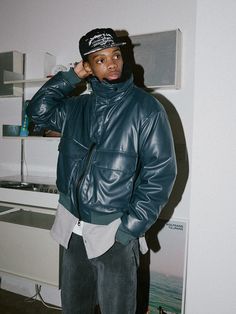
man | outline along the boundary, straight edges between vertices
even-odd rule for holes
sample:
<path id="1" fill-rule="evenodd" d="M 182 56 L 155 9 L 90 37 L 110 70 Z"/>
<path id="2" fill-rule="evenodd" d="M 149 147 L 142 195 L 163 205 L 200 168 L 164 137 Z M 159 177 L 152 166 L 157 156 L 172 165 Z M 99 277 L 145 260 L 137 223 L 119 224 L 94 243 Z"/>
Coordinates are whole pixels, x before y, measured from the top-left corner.
<path id="1" fill-rule="evenodd" d="M 93 29 L 80 39 L 79 48 L 83 60 L 67 72 L 59 72 L 38 91 L 29 104 L 27 113 L 39 127 L 46 127 L 62 133 L 59 149 L 57 172 L 57 184 L 60 194 L 57 213 L 51 234 L 64 248 L 62 267 L 62 307 L 65 314 L 93 313 L 95 304 L 99 303 L 101 314 L 133 314 L 136 309 L 136 274 L 139 261 L 138 248 L 145 249 L 144 234 L 156 220 L 161 210 L 168 200 L 176 175 L 176 165 L 172 137 L 166 113 L 161 105 L 156 99 L 134 85 L 132 76 L 123 60 L 120 48 L 124 44 L 111 28 Z M 76 97 L 68 97 L 74 89 L 85 78 L 91 86 L 92 91 Z"/>

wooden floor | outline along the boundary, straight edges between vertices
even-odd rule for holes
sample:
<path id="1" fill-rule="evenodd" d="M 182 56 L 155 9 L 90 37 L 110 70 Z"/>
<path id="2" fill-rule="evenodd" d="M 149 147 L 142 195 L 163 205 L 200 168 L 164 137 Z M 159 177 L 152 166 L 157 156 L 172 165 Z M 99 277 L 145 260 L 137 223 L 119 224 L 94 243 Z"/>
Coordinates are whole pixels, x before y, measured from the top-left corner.
<path id="1" fill-rule="evenodd" d="M 30 299 L 24 296 L 19 295 L 2 289 L 0 289 L 0 313 L 3 314 L 61 314 L 62 312 L 61 310 L 51 309 L 44 306 L 42 302 L 34 299 Z"/>

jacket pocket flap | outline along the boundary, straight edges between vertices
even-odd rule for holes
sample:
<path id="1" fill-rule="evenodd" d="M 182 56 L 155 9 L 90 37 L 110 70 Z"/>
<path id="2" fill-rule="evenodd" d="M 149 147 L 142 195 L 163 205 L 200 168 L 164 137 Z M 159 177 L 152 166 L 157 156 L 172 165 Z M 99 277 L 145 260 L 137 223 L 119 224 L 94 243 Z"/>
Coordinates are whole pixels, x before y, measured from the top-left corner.
<path id="1" fill-rule="evenodd" d="M 70 157 L 74 159 L 81 159 L 88 153 L 88 149 L 86 147 L 72 139 L 66 138 L 61 138 L 61 140 L 58 148 L 59 152 L 68 157 Z"/>
<path id="2" fill-rule="evenodd" d="M 94 161 L 94 165 L 97 167 L 109 169 L 116 170 L 124 172 L 134 172 L 136 168 L 137 161 L 137 157 L 135 155 L 125 154 L 127 153 L 111 152 L 104 152 L 98 151 L 96 155 L 96 157 Z"/>

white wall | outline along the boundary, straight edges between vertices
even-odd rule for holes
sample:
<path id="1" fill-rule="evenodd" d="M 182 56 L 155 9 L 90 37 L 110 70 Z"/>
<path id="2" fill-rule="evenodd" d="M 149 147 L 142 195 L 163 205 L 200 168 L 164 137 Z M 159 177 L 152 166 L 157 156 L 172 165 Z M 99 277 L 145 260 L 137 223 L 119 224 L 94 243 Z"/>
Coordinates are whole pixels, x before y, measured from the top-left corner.
<path id="1" fill-rule="evenodd" d="M 236 147 L 235 137 L 236 131 L 236 109 L 235 104 L 236 94 L 235 83 L 236 61 L 235 57 L 236 45 L 235 35 L 236 23 L 235 15 L 236 9 L 236 2 L 232 0 L 225 1 L 215 0 L 198 0 L 196 32 L 196 47 L 194 105 L 193 160 L 192 165 L 189 249 L 187 287 L 187 299 L 186 314 L 236 313 L 236 301 L 235 297 L 236 277 L 235 267 L 236 263 L 236 229 L 235 225 L 236 219 L 235 209 Z"/>
<path id="2" fill-rule="evenodd" d="M 108 0 L 99 1 L 95 0 L 48 0 L 37 1 L 33 0 L 0 0 L 0 51 L 18 50 L 26 54 L 26 78 L 34 78 L 41 77 L 43 72 L 43 61 L 42 57 L 45 52 L 49 52 L 57 56 L 57 63 L 66 65 L 79 59 L 78 46 L 78 40 L 85 33 L 94 27 L 111 27 L 118 30 L 123 29 L 128 31 L 130 35 L 142 34 L 177 29 L 181 30 L 183 39 L 182 60 L 182 85 L 180 90 L 158 91 L 168 99 L 179 118 L 178 124 L 173 116 L 173 123 L 175 127 L 182 128 L 181 134 L 182 138 L 178 138 L 176 142 L 184 143 L 186 138 L 188 153 L 191 161 L 192 130 L 193 120 L 193 92 L 195 37 L 195 0 L 180 0 L 176 1 L 168 0 Z M 38 171 L 55 175 L 55 167 L 57 154 L 55 142 L 52 147 L 35 141 L 27 143 L 26 152 L 27 170 L 37 173 Z M 6 175 L 10 169 L 15 169 L 19 163 L 19 152 L 16 152 L 16 144 L 0 142 L 0 150 L 7 153 L 0 155 L 0 175 Z M 15 100 L 17 104 L 13 100 L 0 99 L 0 111 L 1 123 L 16 123 L 17 111 L 20 105 L 19 100 Z M 188 183 L 174 213 L 174 218 L 188 218 L 190 203 L 190 186 Z M 36 89 L 27 86 L 26 91 L 27 98 L 32 96 Z M 185 187 L 181 187 L 180 195 Z M 55 295 L 56 303 L 59 295 Z M 186 172 L 183 179 L 186 180 Z M 30 291 L 24 293 L 30 295 Z"/>
<path id="3" fill-rule="evenodd" d="M 78 39 L 86 32 L 92 28 L 109 26 L 115 29 L 126 29 L 130 35 L 142 34 L 175 29 L 179 28 L 182 32 L 183 38 L 182 79 L 182 86 L 181 90 L 160 91 L 173 105 L 179 116 L 184 132 L 183 136 L 186 137 L 188 151 L 191 158 L 191 143 L 193 115 L 193 75 L 195 16 L 195 1 L 180 0 L 176 3 L 171 0 L 140 0 L 102 1 L 92 0 L 88 1 L 82 0 L 70 0 L 66 3 L 62 0 L 39 1 L 33 0 L 10 1 L 2 0 L 0 4 L 0 40 L 1 44 L 0 51 L 18 50 L 27 54 L 26 66 L 26 78 L 41 77 L 43 72 L 43 53 L 49 52 L 57 56 L 57 63 L 66 65 L 80 58 L 78 51 Z M 32 171 L 34 175 L 39 171 L 54 175 L 56 170 L 51 168 L 56 162 L 57 153 L 55 148 L 55 154 L 47 154 L 48 163 L 45 163 L 45 158 L 26 155 L 27 170 Z M 189 185 L 187 185 L 180 204 L 176 207 L 174 215 L 178 218 L 187 218 L 189 213 Z M 6 169 L 7 157 L 0 156 L 0 174 Z M 0 114 L 4 116 L 5 112 L 1 106 L 10 100 L 0 99 Z M 35 90 L 28 87 L 25 92 L 28 99 L 32 96 Z M 35 151 L 38 145 L 35 142 L 28 144 L 28 150 Z M 42 155 L 49 148 L 42 145 L 39 150 Z M 14 152 L 14 144 L 6 152 Z M 7 145 L 5 140 L 3 147 Z"/>
<path id="4" fill-rule="evenodd" d="M 62 0 L 0 0 L 0 51 L 18 50 L 27 53 L 28 59 L 27 78 L 38 77 L 42 72 L 41 54 L 48 51 L 56 55 L 58 63 L 67 64 L 78 59 L 78 41 L 82 34 L 95 27 L 111 26 L 116 29 L 126 29 L 130 35 L 149 33 L 179 28 L 183 33 L 182 86 L 180 90 L 160 91 L 174 106 L 182 122 L 187 144 L 190 162 L 191 175 L 181 201 L 174 212 L 175 218 L 188 218 L 190 208 L 190 226 L 186 310 L 186 314 L 215 313 L 235 313 L 235 274 L 234 270 L 235 260 L 235 227 L 233 223 L 234 211 L 235 163 L 235 150 L 233 150 L 235 129 L 235 108 L 234 103 L 235 89 L 233 85 L 235 70 L 235 33 L 235 4 L 234 0 L 221 1 L 217 0 L 197 0 L 198 8 L 196 12 L 196 0 L 190 0 L 124 0 L 116 1 L 112 0 L 96 1 L 70 0 L 66 2 Z M 0 99 L 0 116 L 6 114 L 6 100 Z M 31 164 L 34 165 L 36 159 L 31 158 Z M 42 144 L 41 151 L 46 150 Z M 197 35 L 195 44 L 195 30 Z"/>

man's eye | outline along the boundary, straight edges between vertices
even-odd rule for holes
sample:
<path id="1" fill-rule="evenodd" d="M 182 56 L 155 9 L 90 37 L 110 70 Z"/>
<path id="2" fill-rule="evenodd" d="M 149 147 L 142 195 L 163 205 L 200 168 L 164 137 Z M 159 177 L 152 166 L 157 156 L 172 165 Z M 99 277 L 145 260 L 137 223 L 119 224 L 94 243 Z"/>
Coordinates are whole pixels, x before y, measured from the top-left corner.
<path id="1" fill-rule="evenodd" d="M 119 59 L 121 55 L 120 54 L 116 54 L 114 57 L 115 59 Z"/>
<path id="2" fill-rule="evenodd" d="M 96 63 L 100 64 L 103 63 L 104 63 L 104 59 L 99 59 L 95 61 L 97 62 Z"/>

